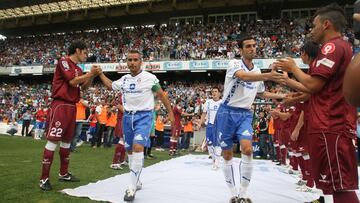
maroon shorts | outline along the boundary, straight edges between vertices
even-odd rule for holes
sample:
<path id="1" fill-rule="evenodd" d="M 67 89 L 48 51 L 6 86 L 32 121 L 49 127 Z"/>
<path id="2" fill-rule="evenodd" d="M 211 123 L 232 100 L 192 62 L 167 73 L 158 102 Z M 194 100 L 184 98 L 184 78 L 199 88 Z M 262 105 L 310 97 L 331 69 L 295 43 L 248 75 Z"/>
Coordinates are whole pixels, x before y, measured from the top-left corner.
<path id="1" fill-rule="evenodd" d="M 277 130 L 276 130 L 273 137 L 273 141 L 275 144 L 279 144 L 280 143 L 279 138 L 280 132 L 281 134 L 281 129 Z"/>
<path id="2" fill-rule="evenodd" d="M 289 148 L 291 147 L 290 140 L 290 136 L 291 132 L 287 130 L 282 130 L 281 135 L 281 144 L 287 146 L 285 147 Z"/>
<path id="3" fill-rule="evenodd" d="M 322 190 L 324 194 L 332 194 L 336 191 L 353 190 L 358 190 L 358 175 L 355 148 L 352 142 L 352 139 L 347 136 L 345 132 L 334 132 L 330 133 L 312 133 L 308 135 L 311 140 L 310 145 L 310 158 L 312 166 L 313 176 L 316 183 L 316 187 Z"/>
<path id="4" fill-rule="evenodd" d="M 290 138 L 290 148 L 291 148 L 293 152 L 295 152 L 299 151 L 299 147 L 297 146 L 299 146 L 298 141 L 292 141 Z"/>
<path id="5" fill-rule="evenodd" d="M 76 108 L 75 104 L 59 100 L 53 100 L 48 111 L 47 122 L 46 132 L 46 136 L 49 141 L 62 141 L 68 143 L 72 141 L 74 135 L 76 119 Z"/>
<path id="6" fill-rule="evenodd" d="M 179 137 L 181 133 L 181 126 L 176 126 L 175 124 L 171 129 L 171 136 L 174 137 Z"/>
<path id="7" fill-rule="evenodd" d="M 297 142 L 298 142 L 298 151 L 301 152 L 309 152 L 309 145 L 307 133 L 305 128 L 304 130 L 304 126 L 300 131 L 299 134 Z"/>

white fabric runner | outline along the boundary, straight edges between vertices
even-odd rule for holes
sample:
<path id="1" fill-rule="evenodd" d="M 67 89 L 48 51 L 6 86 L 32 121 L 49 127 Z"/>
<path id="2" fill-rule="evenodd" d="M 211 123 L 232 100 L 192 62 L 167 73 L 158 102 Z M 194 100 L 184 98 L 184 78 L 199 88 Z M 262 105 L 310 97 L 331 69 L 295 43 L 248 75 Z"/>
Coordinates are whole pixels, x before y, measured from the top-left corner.
<path id="1" fill-rule="evenodd" d="M 143 171 L 140 178 L 143 184 L 142 190 L 138 191 L 134 202 L 143 203 L 224 203 L 229 201 L 230 193 L 225 183 L 221 169 L 216 171 L 211 170 L 211 161 L 207 155 L 187 155 L 181 157 L 161 162 L 143 169 Z M 275 165 L 273 162 L 264 160 L 254 160 L 254 169 L 253 176 L 248 191 L 248 195 L 254 203 L 304 203 L 315 199 L 319 197 L 319 193 L 312 193 L 298 192 L 295 190 L 298 179 L 293 175 L 285 174 L 283 168 Z M 64 189 L 62 192 L 72 196 L 81 197 L 87 197 L 93 200 L 113 202 L 123 202 L 123 196 L 130 179 L 128 174 L 123 174 L 73 189 Z M 240 159 L 236 158 L 234 160 L 235 165 L 234 170 L 236 175 L 237 187 L 239 186 L 239 176 L 238 165 Z"/>

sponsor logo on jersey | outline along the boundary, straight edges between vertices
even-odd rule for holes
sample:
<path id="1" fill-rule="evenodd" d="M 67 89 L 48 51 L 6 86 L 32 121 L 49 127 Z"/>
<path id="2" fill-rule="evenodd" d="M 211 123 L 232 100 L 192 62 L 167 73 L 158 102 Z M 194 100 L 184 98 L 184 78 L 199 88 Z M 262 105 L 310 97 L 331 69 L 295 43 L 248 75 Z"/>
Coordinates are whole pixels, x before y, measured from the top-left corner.
<path id="1" fill-rule="evenodd" d="M 61 126 L 61 122 L 59 121 L 58 120 L 55 124 L 55 127 L 58 128 Z"/>
<path id="2" fill-rule="evenodd" d="M 220 144 L 221 147 L 227 147 L 228 146 L 223 140 Z"/>
<path id="3" fill-rule="evenodd" d="M 141 134 L 137 134 L 134 138 L 134 140 L 139 141 L 144 140 Z"/>
<path id="4" fill-rule="evenodd" d="M 324 45 L 321 50 L 323 55 L 325 55 L 333 53 L 335 50 L 335 45 L 332 43 L 328 43 Z"/>
<path id="5" fill-rule="evenodd" d="M 335 62 L 329 59 L 325 58 L 322 59 L 317 61 L 316 63 L 316 67 L 319 67 L 320 65 L 321 64 L 329 68 L 332 68 L 334 66 Z"/>
<path id="6" fill-rule="evenodd" d="M 70 69 L 68 62 L 65 60 L 64 60 L 60 63 L 62 63 L 62 67 L 63 66 L 65 71 L 71 70 Z"/>
<path id="7" fill-rule="evenodd" d="M 241 134 L 244 136 L 251 136 L 251 133 L 247 130 L 246 130 Z"/>

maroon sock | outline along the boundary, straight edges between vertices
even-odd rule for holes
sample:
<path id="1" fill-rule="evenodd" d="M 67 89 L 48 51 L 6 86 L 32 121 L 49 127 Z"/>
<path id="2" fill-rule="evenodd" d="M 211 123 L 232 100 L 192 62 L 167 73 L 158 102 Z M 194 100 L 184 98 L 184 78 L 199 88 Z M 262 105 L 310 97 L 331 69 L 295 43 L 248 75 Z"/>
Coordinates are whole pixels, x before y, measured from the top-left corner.
<path id="1" fill-rule="evenodd" d="M 313 178 L 310 170 L 311 170 L 310 160 L 304 160 L 305 172 L 306 176 L 307 184 L 306 183 L 307 186 L 312 188 L 314 185 L 314 180 Z"/>
<path id="2" fill-rule="evenodd" d="M 124 145 L 120 144 L 119 143 L 120 147 L 119 146 L 120 150 L 120 163 L 124 162 L 125 160 L 126 151 Z"/>
<path id="3" fill-rule="evenodd" d="M 39 179 L 43 180 L 47 178 L 49 178 L 50 169 L 52 164 L 54 155 L 54 151 L 47 150 L 45 147 L 43 154 L 42 167 L 42 169 L 41 178 Z"/>
<path id="4" fill-rule="evenodd" d="M 299 160 L 299 158 L 294 155 L 293 158 L 293 167 L 292 165 L 293 169 L 294 170 L 298 170 L 299 166 L 298 158 Z"/>
<path id="5" fill-rule="evenodd" d="M 298 160 L 301 171 L 302 176 L 302 180 L 306 180 L 305 165 L 303 157 L 298 157 Z"/>
<path id="6" fill-rule="evenodd" d="M 60 157 L 60 175 L 66 175 L 68 173 L 68 169 L 70 157 L 69 158 L 70 153 L 70 149 L 68 148 L 64 148 L 60 147 L 59 153 Z"/>
<path id="7" fill-rule="evenodd" d="M 292 168 L 294 168 L 294 157 L 292 156 L 287 157 L 289 158 L 289 163 Z"/>
<path id="8" fill-rule="evenodd" d="M 280 161 L 281 161 L 281 151 L 279 146 L 277 147 L 276 148 L 276 152 L 277 160 Z"/>
<path id="9" fill-rule="evenodd" d="M 120 144 L 116 144 L 115 149 L 114 155 L 113 158 L 112 164 L 119 164 L 120 162 L 121 149 Z"/>
<path id="10" fill-rule="evenodd" d="M 359 200 L 357 196 L 355 191 L 346 191 L 341 192 L 335 192 L 333 195 L 334 203 L 359 203 Z"/>

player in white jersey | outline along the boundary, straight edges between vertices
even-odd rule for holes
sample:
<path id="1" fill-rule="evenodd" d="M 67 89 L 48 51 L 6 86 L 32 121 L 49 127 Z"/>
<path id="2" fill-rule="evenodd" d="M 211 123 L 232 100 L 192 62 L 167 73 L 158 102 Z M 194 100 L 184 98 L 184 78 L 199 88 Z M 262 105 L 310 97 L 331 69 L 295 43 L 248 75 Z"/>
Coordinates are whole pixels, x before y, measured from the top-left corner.
<path id="1" fill-rule="evenodd" d="M 252 125 L 253 115 L 251 107 L 257 95 L 262 97 L 275 99 L 282 98 L 284 96 L 271 93 L 265 91 L 265 87 L 263 81 L 270 80 L 276 80 L 284 78 L 283 74 L 272 71 L 268 73 L 261 73 L 260 69 L 251 62 L 256 55 L 256 40 L 252 37 L 244 37 L 239 42 L 239 46 L 242 57 L 241 60 L 233 60 L 229 62 L 225 78 L 223 97 L 223 102 L 220 106 L 215 119 L 216 134 L 223 152 L 224 163 L 223 170 L 226 182 L 231 192 L 232 197 L 229 202 L 234 203 L 243 202 L 241 203 L 251 202 L 250 198 L 246 198 L 246 191 L 251 179 L 253 165 L 252 164 L 252 142 L 253 130 Z M 233 154 L 232 148 L 234 139 L 238 142 L 240 142 L 242 155 L 239 169 L 240 173 L 240 188 L 238 192 L 235 186 L 234 173 L 232 160 Z"/>
<path id="2" fill-rule="evenodd" d="M 206 138 L 207 146 L 209 154 L 212 158 L 213 164 L 213 170 L 217 170 L 219 168 L 219 164 L 221 153 L 221 149 L 217 140 L 216 137 L 214 125 L 215 117 L 218 109 L 222 101 L 220 98 L 220 94 L 218 86 L 211 89 L 212 97 L 212 99 L 207 100 L 205 104 L 203 112 L 201 118 L 201 123 L 202 125 L 206 123 Z"/>
<path id="3" fill-rule="evenodd" d="M 167 109 L 169 118 L 172 124 L 174 123 L 174 117 L 168 97 L 164 93 L 159 84 L 159 80 L 152 74 L 141 69 L 142 60 L 141 59 L 141 54 L 136 50 L 132 50 L 128 53 L 127 60 L 127 65 L 130 71 L 130 74 L 124 75 L 118 80 L 113 82 L 103 74 L 99 75 L 102 81 L 109 89 L 121 91 L 122 95 L 122 101 L 124 109 L 123 122 L 123 132 L 125 140 L 125 147 L 128 153 L 129 166 L 130 170 L 130 187 L 125 191 L 124 201 L 132 202 L 134 200 L 136 191 L 142 188 L 139 180 L 143 165 L 144 157 L 144 149 L 149 139 L 153 119 L 154 99 L 154 93 L 163 103 Z"/>

